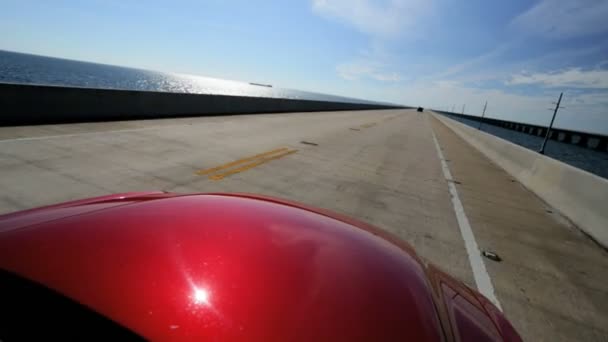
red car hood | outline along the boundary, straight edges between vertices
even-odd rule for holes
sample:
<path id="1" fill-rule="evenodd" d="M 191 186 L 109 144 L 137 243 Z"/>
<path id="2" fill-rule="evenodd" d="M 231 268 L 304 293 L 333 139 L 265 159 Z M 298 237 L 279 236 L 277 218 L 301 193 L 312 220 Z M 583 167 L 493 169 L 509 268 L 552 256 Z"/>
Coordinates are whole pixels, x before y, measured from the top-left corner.
<path id="1" fill-rule="evenodd" d="M 128 204 L 161 197 L 167 197 L 166 193 L 157 191 L 155 192 L 138 192 L 122 193 L 66 202 L 2 215 L 0 215 L 0 232 L 18 229 L 72 216 L 80 215 L 92 212 Z"/>
<path id="2" fill-rule="evenodd" d="M 465 339 L 469 336 L 497 340 L 516 334 L 497 309 L 479 295 L 434 268 L 427 268 L 408 245 L 371 226 L 340 215 L 294 203 L 259 196 L 218 194 L 184 195 L 157 193 L 138 193 L 108 196 L 0 216 L 0 268 L 55 290 L 148 339 L 165 340 L 217 339 L 222 340 L 394 340 L 433 341 Z"/>

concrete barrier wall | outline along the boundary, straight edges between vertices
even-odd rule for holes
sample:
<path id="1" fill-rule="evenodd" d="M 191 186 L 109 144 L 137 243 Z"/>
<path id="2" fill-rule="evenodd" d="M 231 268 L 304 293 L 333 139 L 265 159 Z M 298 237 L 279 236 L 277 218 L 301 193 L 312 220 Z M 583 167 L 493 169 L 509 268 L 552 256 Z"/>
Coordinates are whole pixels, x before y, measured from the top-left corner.
<path id="1" fill-rule="evenodd" d="M 186 116 L 250 113 L 264 113 L 380 109 L 396 108 L 396 106 L 302 100 L 235 96 L 136 91 L 31 85 L 7 84 L 0 83 L 0 125 L 40 124 L 49 123 L 118 120 Z"/>
<path id="2" fill-rule="evenodd" d="M 522 184 L 564 215 L 603 246 L 608 248 L 608 180 L 550 158 L 507 141 L 458 122 L 441 115 L 432 114 L 461 137 L 518 180 Z"/>

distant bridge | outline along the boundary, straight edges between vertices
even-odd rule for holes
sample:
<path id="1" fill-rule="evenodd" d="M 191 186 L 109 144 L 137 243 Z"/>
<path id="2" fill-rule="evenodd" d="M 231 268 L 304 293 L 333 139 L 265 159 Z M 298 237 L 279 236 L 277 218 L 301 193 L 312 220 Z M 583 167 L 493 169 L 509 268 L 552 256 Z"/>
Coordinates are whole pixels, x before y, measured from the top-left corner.
<path id="1" fill-rule="evenodd" d="M 565 143 L 572 144 L 604 152 L 608 152 L 608 136 L 593 133 L 576 131 L 552 127 L 550 134 L 549 139 Z M 531 124 L 511 121 L 493 118 L 476 116 L 443 111 L 434 111 L 452 118 L 462 118 L 471 120 L 485 124 L 496 126 L 516 131 L 535 136 L 545 137 L 548 127 Z"/>

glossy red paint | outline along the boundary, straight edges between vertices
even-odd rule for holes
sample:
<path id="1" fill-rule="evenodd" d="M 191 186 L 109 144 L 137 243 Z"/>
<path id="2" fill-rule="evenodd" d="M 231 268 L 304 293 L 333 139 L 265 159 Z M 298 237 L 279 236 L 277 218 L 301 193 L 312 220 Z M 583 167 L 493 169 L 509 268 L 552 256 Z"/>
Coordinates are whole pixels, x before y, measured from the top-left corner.
<path id="1" fill-rule="evenodd" d="M 490 336 L 491 340 L 518 341 L 518 336 L 499 311 L 488 302 L 479 300 L 476 293 L 441 272 L 426 268 L 408 245 L 371 226 L 340 215 L 291 202 L 253 195 L 217 194 L 182 195 L 158 193 L 136 193 L 102 197 L 0 216 L 0 268 L 45 285 L 83 304 L 148 339 L 161 340 L 190 340 L 194 339 L 263 341 L 276 340 L 400 340 L 423 341 L 461 340 L 465 336 Z M 459 324 L 469 335 L 454 333 Z"/>

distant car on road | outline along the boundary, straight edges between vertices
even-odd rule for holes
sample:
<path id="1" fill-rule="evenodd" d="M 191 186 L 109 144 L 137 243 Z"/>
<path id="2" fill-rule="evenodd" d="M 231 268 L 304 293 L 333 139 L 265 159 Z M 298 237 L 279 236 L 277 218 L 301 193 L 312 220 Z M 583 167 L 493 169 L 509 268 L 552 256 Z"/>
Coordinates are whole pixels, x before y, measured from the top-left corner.
<path id="1" fill-rule="evenodd" d="M 48 340 L 122 340 L 137 339 L 187 341 L 194 340 L 249 341 L 521 341 L 520 337 L 502 313 L 482 295 L 422 260 L 408 244 L 371 225 L 325 210 L 274 198 L 245 194 L 200 194 L 184 195 L 159 192 L 118 194 L 75 201 L 0 216 L 0 341 L 38 339 L 41 332 Z"/>
<path id="2" fill-rule="evenodd" d="M 424 108 L 422 107 L 418 107 L 417 110 L 417 112 L 423 112 Z"/>

